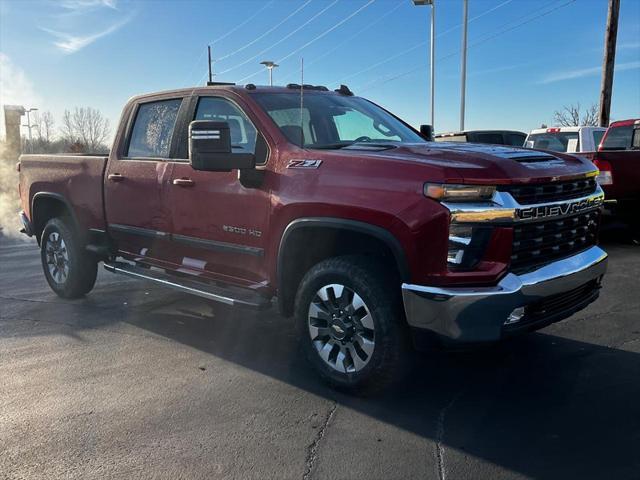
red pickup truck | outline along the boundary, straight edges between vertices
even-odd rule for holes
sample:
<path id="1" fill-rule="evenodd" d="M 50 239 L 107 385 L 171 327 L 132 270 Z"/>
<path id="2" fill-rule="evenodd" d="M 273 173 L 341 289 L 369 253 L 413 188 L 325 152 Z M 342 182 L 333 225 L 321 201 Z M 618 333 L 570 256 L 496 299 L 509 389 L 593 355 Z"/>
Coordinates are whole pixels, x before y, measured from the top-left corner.
<path id="1" fill-rule="evenodd" d="M 259 87 L 249 86 L 219 85 L 139 96 L 127 102 L 109 156 L 23 155 L 19 162 L 23 231 L 38 238 L 45 277 L 55 292 L 66 299 L 82 296 L 92 289 L 100 260 L 109 271 L 145 279 L 231 305 L 266 309 L 275 296 L 283 316 L 294 316 L 304 351 L 321 376 L 336 387 L 381 387 L 397 375 L 411 339 L 418 349 L 434 343 L 471 344 L 495 341 L 566 318 L 597 298 L 608 255 L 596 245 L 603 192 L 594 179 L 598 171 L 586 160 L 569 155 L 498 146 L 427 142 L 412 127 L 382 108 L 342 87 L 336 91 L 314 86 Z"/>
<path id="2" fill-rule="evenodd" d="M 631 225 L 638 234 L 640 231 L 640 118 L 620 121 L 612 122 L 607 130 L 597 151 L 587 156 L 600 170 L 598 181 L 605 193 L 607 211 L 620 217 Z"/>

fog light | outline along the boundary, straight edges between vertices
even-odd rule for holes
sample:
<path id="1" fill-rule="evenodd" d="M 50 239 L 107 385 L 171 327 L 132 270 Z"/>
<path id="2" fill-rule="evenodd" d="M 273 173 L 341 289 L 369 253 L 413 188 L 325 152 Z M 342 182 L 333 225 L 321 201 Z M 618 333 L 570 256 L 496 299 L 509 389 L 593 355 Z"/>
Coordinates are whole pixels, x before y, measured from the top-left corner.
<path id="1" fill-rule="evenodd" d="M 469 246 L 472 240 L 473 232 L 473 228 L 469 226 L 463 225 L 451 224 L 449 234 L 449 244 L 447 260 L 449 264 L 458 265 L 462 264 L 465 251 L 465 248 Z"/>
<path id="2" fill-rule="evenodd" d="M 523 317 L 524 317 L 525 313 L 525 308 L 523 307 L 518 307 L 511 312 L 507 319 L 504 323 L 504 325 L 511 325 L 520 322 Z"/>

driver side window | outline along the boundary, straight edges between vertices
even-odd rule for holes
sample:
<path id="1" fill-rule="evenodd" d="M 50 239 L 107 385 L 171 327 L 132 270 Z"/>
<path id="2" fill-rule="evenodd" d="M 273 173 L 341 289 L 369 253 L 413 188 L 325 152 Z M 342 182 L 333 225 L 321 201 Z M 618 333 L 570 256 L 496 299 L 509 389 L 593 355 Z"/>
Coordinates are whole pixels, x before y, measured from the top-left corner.
<path id="1" fill-rule="evenodd" d="M 194 120 L 207 120 L 227 122 L 229 126 L 233 151 L 239 153 L 255 153 L 257 131 L 254 126 L 242 111 L 238 107 L 228 100 L 218 97 L 202 97 L 199 99 Z"/>
<path id="2" fill-rule="evenodd" d="M 374 120 L 360 112 L 353 110 L 348 110 L 345 114 L 333 117 L 334 122 L 339 136 L 340 141 L 353 141 L 360 137 L 365 136 L 373 140 L 390 140 L 401 141 L 400 137 L 396 135 L 387 136 L 384 132 L 390 132 L 390 130 L 380 123 L 377 130 L 374 126 Z"/>

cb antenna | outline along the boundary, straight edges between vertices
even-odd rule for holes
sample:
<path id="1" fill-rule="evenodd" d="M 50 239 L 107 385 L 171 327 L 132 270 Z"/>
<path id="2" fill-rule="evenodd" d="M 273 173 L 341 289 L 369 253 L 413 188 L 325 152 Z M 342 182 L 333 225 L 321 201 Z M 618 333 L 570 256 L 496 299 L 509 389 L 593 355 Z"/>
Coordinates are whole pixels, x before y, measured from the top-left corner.
<path id="1" fill-rule="evenodd" d="M 304 140 L 303 119 L 304 97 L 304 59 L 305 58 L 301 57 L 301 72 L 300 95 L 300 147 L 304 149 Z"/>
<path id="2" fill-rule="evenodd" d="M 208 85 L 212 84 L 213 80 L 212 64 L 211 53 L 211 47 L 209 44 L 208 46 Z"/>

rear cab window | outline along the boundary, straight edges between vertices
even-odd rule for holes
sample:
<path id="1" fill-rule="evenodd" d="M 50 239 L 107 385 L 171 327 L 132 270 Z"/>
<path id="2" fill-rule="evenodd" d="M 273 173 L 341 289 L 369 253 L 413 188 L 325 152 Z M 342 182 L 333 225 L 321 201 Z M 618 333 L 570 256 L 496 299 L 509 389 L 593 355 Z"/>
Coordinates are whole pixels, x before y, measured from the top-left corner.
<path id="1" fill-rule="evenodd" d="M 139 105 L 131 131 L 126 154 L 127 158 L 169 158 L 171 153 L 171 145 L 176 122 L 182 99 L 180 98 L 143 103 Z"/>
<path id="2" fill-rule="evenodd" d="M 630 148 L 632 144 L 633 125 L 627 125 L 625 126 L 614 127 L 610 128 L 604 139 L 602 150 L 625 150 Z"/>
<path id="3" fill-rule="evenodd" d="M 605 132 L 604 130 L 595 130 L 597 131 L 593 131 L 593 136 L 595 148 L 597 149 L 601 142 Z"/>
<path id="4" fill-rule="evenodd" d="M 567 152 L 570 142 L 575 151 L 579 151 L 579 136 L 578 132 L 547 132 L 545 133 L 538 133 L 529 135 L 525 147 L 529 148 L 556 151 L 557 152 Z"/>
<path id="5" fill-rule="evenodd" d="M 499 133 L 477 133 L 473 134 L 467 134 L 470 142 L 486 144 L 493 144 L 500 145 L 504 144 L 503 134 Z"/>
<path id="6" fill-rule="evenodd" d="M 505 145 L 520 147 L 522 147 L 524 144 L 526 137 L 526 135 L 520 134 L 508 133 L 506 134 L 505 135 Z"/>

